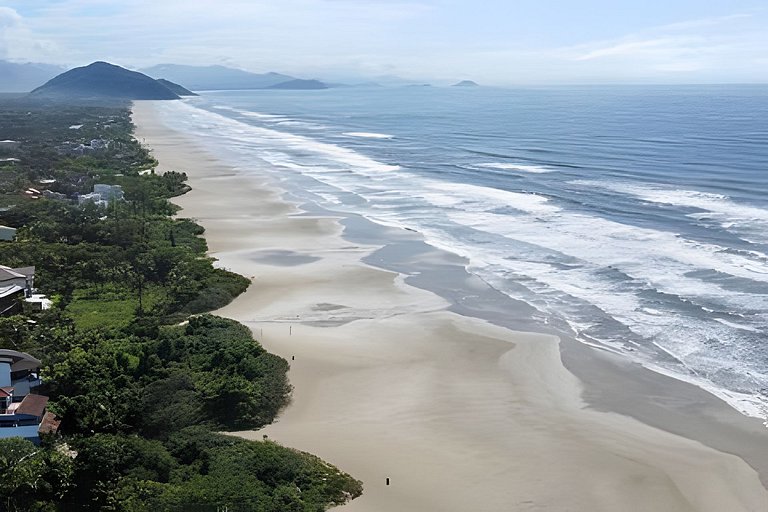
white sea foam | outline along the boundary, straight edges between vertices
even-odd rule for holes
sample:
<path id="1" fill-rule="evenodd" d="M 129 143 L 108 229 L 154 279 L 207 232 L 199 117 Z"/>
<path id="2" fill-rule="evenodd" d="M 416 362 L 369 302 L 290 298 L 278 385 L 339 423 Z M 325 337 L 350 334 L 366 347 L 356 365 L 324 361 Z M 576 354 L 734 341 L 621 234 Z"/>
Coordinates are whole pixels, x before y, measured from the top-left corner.
<path id="1" fill-rule="evenodd" d="M 318 181 L 316 190 L 309 190 L 335 206 L 367 215 L 382 224 L 419 230 L 432 245 L 468 258 L 472 270 L 503 293 L 525 300 L 542 312 L 561 316 L 584 332 L 585 339 L 594 338 L 604 321 L 585 306 L 597 308 L 627 328 L 626 334 L 614 329 L 614 339 L 600 339 L 620 349 L 632 335 L 651 340 L 697 373 L 685 377 L 713 390 L 743 412 L 756 415 L 760 408 L 748 393 L 729 392 L 714 384 L 718 371 L 732 372 L 741 389 L 757 388 L 768 381 L 765 371 L 749 365 L 750 358 L 737 353 L 741 336 L 755 335 L 766 322 L 753 314 L 738 323 L 720 319 L 717 312 L 732 311 L 745 313 L 768 309 L 768 295 L 744 292 L 696 277 L 697 271 L 708 270 L 761 283 L 768 282 L 768 257 L 758 251 L 733 251 L 720 245 L 687 239 L 676 233 L 630 225 L 592 215 L 573 212 L 544 195 L 427 179 L 346 148 L 290 133 L 255 126 L 191 107 L 182 115 L 193 120 L 187 127 L 228 151 L 235 151 L 250 161 L 257 157 L 274 165 L 278 176 L 304 175 Z M 743 206 L 722 195 L 660 189 L 615 190 L 650 202 L 698 208 L 723 221 L 761 220 L 761 210 L 735 210 Z M 644 298 L 644 293 L 662 292 L 689 302 L 691 311 L 710 309 L 711 315 L 698 316 L 660 310 L 656 302 Z M 340 190 L 366 201 L 352 204 L 338 194 Z M 465 236 L 469 228 L 478 234 L 476 240 Z M 683 367 L 665 371 L 680 375 Z M 604 183 L 580 182 L 598 187 Z"/>
<path id="2" fill-rule="evenodd" d="M 749 233 L 756 233 L 764 236 L 763 241 L 768 240 L 765 235 L 768 230 L 768 209 L 742 204 L 725 195 L 684 189 L 676 189 L 655 185 L 641 185 L 626 183 L 614 183 L 583 180 L 572 183 L 603 188 L 624 194 L 631 195 L 649 203 L 699 209 L 704 213 L 690 213 L 689 217 L 703 222 L 711 221 L 716 223 L 726 230 L 744 230 Z"/>
<path id="3" fill-rule="evenodd" d="M 481 163 L 479 164 L 475 164 L 476 167 L 485 168 L 514 171 L 539 174 L 552 172 L 556 169 L 538 165 L 523 164 L 503 163 Z"/>
<path id="4" fill-rule="evenodd" d="M 735 322 L 731 322 L 721 318 L 714 318 L 714 320 L 722 324 L 733 328 L 747 331 L 756 333 L 760 333 L 762 331 L 755 327 L 749 325 L 741 324 Z"/>
<path id="5" fill-rule="evenodd" d="M 313 130 L 323 130 L 327 128 L 326 126 L 308 122 L 292 120 L 288 119 L 289 120 L 281 120 L 276 122 L 275 125 L 281 127 L 295 127 L 308 129 Z"/>
<path id="6" fill-rule="evenodd" d="M 250 111 L 232 109 L 236 112 L 246 117 L 269 121 L 280 122 L 288 119 L 285 115 L 272 114 L 268 114 Z"/>
<path id="7" fill-rule="evenodd" d="M 537 194 L 514 192 L 493 188 L 460 183 L 450 183 L 424 180 L 421 191 L 413 191 L 414 194 L 425 199 L 436 206 L 454 208 L 467 211 L 487 211 L 496 209 L 511 208 L 523 212 L 539 215 L 554 214 L 560 209 L 550 204 L 547 198 Z"/>
<path id="8" fill-rule="evenodd" d="M 392 135 L 379 133 L 365 132 L 345 132 L 343 135 L 351 137 L 365 138 L 378 139 L 392 139 L 395 137 Z"/>
<path id="9" fill-rule="evenodd" d="M 211 112 L 181 103 L 176 106 L 180 109 L 187 109 L 190 116 L 197 120 L 196 126 L 189 126 L 207 138 L 211 138 L 210 124 L 219 128 L 229 128 L 231 133 L 221 134 L 222 138 L 242 144 L 246 151 L 258 150 L 260 144 L 269 148 L 277 147 L 296 152 L 309 153 L 316 157 L 324 158 L 330 163 L 345 164 L 352 172 L 367 173 L 377 173 L 398 170 L 399 166 L 382 163 L 352 150 L 333 144 L 321 142 L 311 138 L 258 126 L 254 126 Z"/>

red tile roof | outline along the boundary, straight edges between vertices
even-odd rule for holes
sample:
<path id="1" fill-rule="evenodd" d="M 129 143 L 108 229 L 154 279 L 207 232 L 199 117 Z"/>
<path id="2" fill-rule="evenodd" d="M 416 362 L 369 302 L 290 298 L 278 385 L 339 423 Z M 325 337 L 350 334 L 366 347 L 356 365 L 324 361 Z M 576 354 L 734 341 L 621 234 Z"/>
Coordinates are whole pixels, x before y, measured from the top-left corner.
<path id="1" fill-rule="evenodd" d="M 43 413 L 49 399 L 48 396 L 28 394 L 22 401 L 15 411 L 16 414 L 24 414 L 39 417 L 43 416 Z"/>
<path id="2" fill-rule="evenodd" d="M 11 396 L 11 395 L 15 388 L 13 387 L 4 387 L 0 388 L 0 397 L 6 397 Z"/>
<path id="3" fill-rule="evenodd" d="M 37 431 L 41 434 L 45 434 L 56 433 L 60 425 L 61 421 L 57 416 L 50 412 L 46 412 Z"/>

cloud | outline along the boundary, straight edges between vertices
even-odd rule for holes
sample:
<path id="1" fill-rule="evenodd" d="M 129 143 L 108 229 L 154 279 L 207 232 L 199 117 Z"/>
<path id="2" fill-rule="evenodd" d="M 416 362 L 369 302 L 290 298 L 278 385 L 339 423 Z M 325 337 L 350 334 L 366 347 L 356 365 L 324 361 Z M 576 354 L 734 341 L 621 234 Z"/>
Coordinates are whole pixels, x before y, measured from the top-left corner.
<path id="1" fill-rule="evenodd" d="M 0 58 L 21 61 L 47 61 L 59 57 L 59 49 L 57 45 L 48 39 L 36 37 L 26 24 L 26 20 L 15 10 L 9 7 L 0 7 Z"/>
<path id="2" fill-rule="evenodd" d="M 0 29 L 4 29 L 18 25 L 21 21 L 21 17 L 13 8 L 0 6 Z"/>
<path id="3" fill-rule="evenodd" d="M 673 53 L 680 53 L 681 49 L 685 48 L 691 40 L 667 37 L 655 39 L 617 43 L 612 45 L 596 49 L 575 57 L 576 61 L 584 61 L 598 59 L 606 57 L 627 57 L 648 56 Z"/>
<path id="4" fill-rule="evenodd" d="M 698 19 L 654 27 L 613 40 L 590 43 L 562 49 L 569 59 L 585 66 L 603 66 L 607 69 L 615 69 L 617 76 L 640 77 L 654 77 L 690 76 L 695 81 L 702 76 L 720 76 L 719 81 L 768 80 L 768 73 L 755 69 L 762 56 L 768 52 L 768 34 L 763 30 L 761 21 L 748 14 L 737 14 L 727 16 Z"/>
<path id="5" fill-rule="evenodd" d="M 15 10 L 8 7 L 0 7 L 0 58 L 8 58 L 10 53 L 9 49 L 10 43 L 14 29 L 20 25 L 21 21 L 21 17 Z"/>

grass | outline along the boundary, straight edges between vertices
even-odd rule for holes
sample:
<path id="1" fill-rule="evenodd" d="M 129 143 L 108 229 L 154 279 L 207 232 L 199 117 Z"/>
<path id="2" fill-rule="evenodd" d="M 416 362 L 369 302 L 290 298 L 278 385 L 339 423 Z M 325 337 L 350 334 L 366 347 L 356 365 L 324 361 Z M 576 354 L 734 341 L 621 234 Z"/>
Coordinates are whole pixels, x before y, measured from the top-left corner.
<path id="1" fill-rule="evenodd" d="M 76 290 L 67 309 L 79 329 L 94 329 L 98 328 L 109 329 L 126 327 L 135 316 L 138 306 L 138 298 L 136 292 L 128 289 L 111 286 L 103 286 Z M 164 298 L 165 294 L 162 288 L 154 287 L 149 287 L 144 291 L 143 302 L 143 308 L 148 311 Z"/>

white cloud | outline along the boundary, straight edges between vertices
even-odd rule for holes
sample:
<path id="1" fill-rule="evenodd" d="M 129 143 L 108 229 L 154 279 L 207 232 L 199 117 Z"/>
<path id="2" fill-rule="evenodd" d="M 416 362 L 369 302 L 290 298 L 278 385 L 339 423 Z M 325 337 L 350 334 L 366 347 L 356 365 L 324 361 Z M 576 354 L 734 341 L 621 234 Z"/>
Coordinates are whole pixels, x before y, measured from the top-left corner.
<path id="1" fill-rule="evenodd" d="M 678 53 L 685 49 L 688 43 L 693 41 L 684 39 L 667 37 L 655 39 L 617 43 L 610 46 L 599 48 L 577 56 L 575 60 L 580 61 L 584 61 L 597 59 L 605 57 L 619 57 L 656 56 L 661 54 Z"/>
<path id="2" fill-rule="evenodd" d="M 26 24 L 26 20 L 15 10 L 9 7 L 0 7 L 0 58 L 21 61 L 47 61 L 54 60 L 61 56 L 57 45 L 48 39 L 36 37 Z"/>
<path id="3" fill-rule="evenodd" d="M 0 6 L 0 29 L 4 29 L 8 27 L 12 27 L 18 25 L 21 21 L 21 17 L 13 8 Z"/>
<path id="4" fill-rule="evenodd" d="M 745 81 L 768 80 L 768 72 L 756 68 L 762 56 L 768 53 L 768 33 L 762 29 L 760 22 L 751 15 L 739 14 L 727 16 L 700 19 L 655 27 L 611 41 L 601 41 L 563 49 L 563 53 L 575 62 L 582 63 L 585 68 L 601 66 L 614 72 L 615 76 L 640 79 L 684 80 L 697 81 L 704 77 L 708 81 Z"/>

